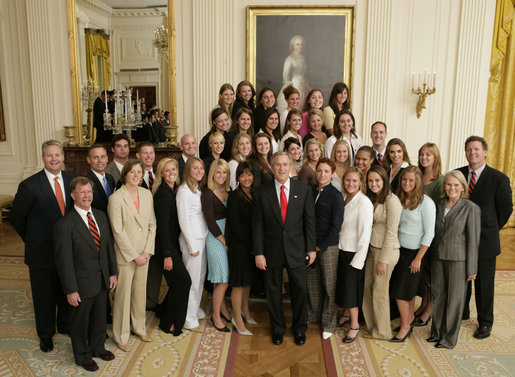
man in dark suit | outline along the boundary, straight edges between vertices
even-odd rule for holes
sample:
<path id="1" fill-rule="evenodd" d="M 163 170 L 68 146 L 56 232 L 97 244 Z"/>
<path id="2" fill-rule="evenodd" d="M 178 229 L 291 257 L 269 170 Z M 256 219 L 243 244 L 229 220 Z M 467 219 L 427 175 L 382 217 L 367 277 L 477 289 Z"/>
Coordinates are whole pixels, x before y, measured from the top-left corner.
<path id="1" fill-rule="evenodd" d="M 382 166 L 386 151 L 387 126 L 384 122 L 378 121 L 373 123 L 371 127 L 371 138 L 373 142 L 372 148 L 374 149 L 375 153 L 375 157 L 372 165 L 378 165 Z"/>
<path id="2" fill-rule="evenodd" d="M 155 159 L 155 153 L 153 145 L 151 142 L 140 142 L 137 147 L 136 158 L 142 162 L 144 167 L 143 178 L 141 186 L 147 189 L 152 190 L 153 184 L 155 177 L 155 173 L 153 170 L 153 166 Z"/>
<path id="3" fill-rule="evenodd" d="M 284 152 L 277 152 L 272 159 L 272 168 L 275 179 L 273 183 L 261 186 L 256 194 L 253 218 L 253 245 L 256 256 L 255 261 L 258 268 L 265 271 L 265 283 L 267 300 L 272 328 L 272 342 L 276 345 L 280 345 L 283 340 L 283 335 L 286 328 L 282 305 L 282 269 L 286 267 L 288 273 L 293 317 L 292 329 L 294 336 L 295 343 L 302 346 L 305 342 L 305 333 L 307 326 L 307 283 L 306 256 L 309 256 L 309 266 L 315 260 L 316 254 L 315 249 L 316 243 L 314 202 L 310 187 L 301 182 L 290 180 L 289 175 L 292 163 L 290 156 Z"/>
<path id="4" fill-rule="evenodd" d="M 507 222 L 512 212 L 512 193 L 508 177 L 499 171 L 486 165 L 486 159 L 489 147 L 483 137 L 471 136 L 465 142 L 466 159 L 470 165 L 458 168 L 464 175 L 469 183 L 469 190 L 470 200 L 479 206 L 481 210 L 481 232 L 479 246 L 479 259 L 477 275 L 475 282 L 475 296 L 479 326 L 473 335 L 475 338 L 482 339 L 489 337 L 493 323 L 494 289 L 494 284 L 496 264 L 496 256 L 500 254 L 500 243 L 499 232 Z M 463 315 L 464 320 L 469 318 L 469 302 L 471 295 L 471 285 L 469 281 L 465 309 Z"/>
<path id="5" fill-rule="evenodd" d="M 106 167 L 105 172 L 113 176 L 115 182 L 117 186 L 120 179 L 122 169 L 125 163 L 129 160 L 129 156 L 130 150 L 128 137 L 124 134 L 119 134 L 114 136 L 111 143 L 111 147 L 114 157 L 112 161 L 108 163 Z"/>
<path id="6" fill-rule="evenodd" d="M 107 100 L 106 95 L 106 91 L 101 92 L 101 96 L 96 99 L 93 106 L 93 126 L 97 131 L 95 143 L 103 142 L 107 142 L 112 140 L 113 134 L 111 130 L 104 130 L 104 112 L 105 114 Z"/>
<path id="7" fill-rule="evenodd" d="M 198 145 L 194 135 L 190 134 L 186 134 L 181 137 L 180 150 L 181 148 L 182 152 L 181 156 L 177 159 L 179 168 L 179 175 L 182 181 L 183 175 L 185 165 L 189 157 L 194 157 L 196 154 L 198 149 Z"/>
<path id="8" fill-rule="evenodd" d="M 12 205 L 11 222 L 13 226 L 25 243 L 25 262 L 28 266 L 29 270 L 37 333 L 40 339 L 40 349 L 44 352 L 50 352 L 54 347 L 52 339 L 57 327 L 58 333 L 69 333 L 69 309 L 59 281 L 54 260 L 54 248 L 52 238 L 52 232 L 55 222 L 64 216 L 74 206 L 70 197 L 70 184 L 74 175 L 61 170 L 64 159 L 62 144 L 55 140 L 44 141 L 42 148 L 42 158 L 44 165 L 44 169 L 21 182 Z"/>
<path id="9" fill-rule="evenodd" d="M 87 161 L 90 166 L 91 170 L 87 173 L 86 177 L 92 181 L 93 185 L 93 201 L 91 205 L 94 208 L 107 213 L 108 198 L 114 191 L 115 186 L 114 179 L 110 174 L 105 173 L 106 166 L 108 161 L 107 152 L 104 146 L 99 144 L 95 144 L 89 148 L 87 159 Z"/>
<path id="10" fill-rule="evenodd" d="M 93 183 L 86 177 L 75 177 L 71 183 L 71 196 L 74 201 L 74 208 L 65 216 L 56 222 L 54 227 L 55 261 L 60 280 L 70 306 L 70 333 L 73 351 L 76 363 L 88 371 L 98 370 L 98 364 L 91 358 L 95 356 L 107 361 L 115 359 L 113 353 L 105 349 L 106 329 L 106 304 L 108 290 L 113 290 L 117 283 L 117 266 L 112 237 L 106 213 L 91 208 L 93 197 Z"/>

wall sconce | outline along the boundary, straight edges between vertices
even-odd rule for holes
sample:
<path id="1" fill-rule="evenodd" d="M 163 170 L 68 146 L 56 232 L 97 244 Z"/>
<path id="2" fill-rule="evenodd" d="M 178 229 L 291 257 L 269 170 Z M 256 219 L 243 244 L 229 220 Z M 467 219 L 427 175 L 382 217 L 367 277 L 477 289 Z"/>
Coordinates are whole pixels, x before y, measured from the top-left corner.
<path id="1" fill-rule="evenodd" d="M 415 87 L 415 74 L 416 73 L 412 72 L 412 93 L 418 95 L 418 100 L 416 106 L 417 118 L 420 118 L 422 111 L 422 109 L 426 108 L 425 103 L 426 97 L 430 95 L 435 93 L 436 89 L 435 87 L 436 77 L 436 72 L 430 72 L 426 69 L 424 72 L 423 77 L 421 71 L 418 72 L 418 85 L 416 90 Z"/>

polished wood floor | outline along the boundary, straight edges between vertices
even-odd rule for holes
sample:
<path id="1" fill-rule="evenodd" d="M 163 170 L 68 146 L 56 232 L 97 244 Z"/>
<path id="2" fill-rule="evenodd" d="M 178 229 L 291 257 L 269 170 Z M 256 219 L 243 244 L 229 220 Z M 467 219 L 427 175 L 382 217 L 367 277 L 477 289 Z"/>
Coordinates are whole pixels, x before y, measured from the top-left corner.
<path id="1" fill-rule="evenodd" d="M 293 336 L 289 333 L 285 334 L 284 343 L 279 346 L 274 346 L 270 339 L 270 331 L 267 307 L 265 301 L 253 301 L 250 308 L 259 325 L 247 327 L 253 332 L 255 336 L 240 336 L 234 371 L 234 376 L 238 377 L 249 376 L 258 376 L 269 377 L 273 376 L 288 377 L 323 376 L 327 375 L 323 357 L 320 325 L 310 324 L 307 333 L 307 343 L 301 347 L 296 346 L 293 340 Z M 0 256 L 22 256 L 24 248 L 23 243 L 10 224 L 7 222 L 0 225 Z M 515 270 L 515 228 L 501 231 L 502 254 L 497 258 L 497 268 Z M 287 323 L 291 323 L 291 311 L 288 305 L 284 305 Z"/>

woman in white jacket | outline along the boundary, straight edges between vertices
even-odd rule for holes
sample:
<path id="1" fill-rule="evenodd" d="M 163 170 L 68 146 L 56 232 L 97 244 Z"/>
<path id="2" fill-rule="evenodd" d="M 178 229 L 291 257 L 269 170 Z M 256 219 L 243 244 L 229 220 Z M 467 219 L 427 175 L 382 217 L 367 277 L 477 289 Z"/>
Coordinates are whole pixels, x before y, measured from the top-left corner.
<path id="1" fill-rule="evenodd" d="M 185 165 L 184 172 L 183 181 L 178 189 L 176 199 L 179 223 L 181 230 L 179 241 L 183 261 L 190 276 L 192 281 L 190 289 L 186 319 L 184 326 L 187 329 L 192 329 L 199 326 L 198 320 L 205 317 L 205 313 L 200 307 L 203 290 L 203 285 L 206 273 L 207 264 L 206 253 L 206 239 L 208 230 L 202 210 L 201 199 L 201 190 L 205 183 L 205 173 L 203 161 L 195 157 L 190 157 Z"/>
<path id="2" fill-rule="evenodd" d="M 357 167 L 350 167 L 344 175 L 343 180 L 343 186 L 345 206 L 343 223 L 339 235 L 339 246 L 340 252 L 338 264 L 336 295 L 336 303 L 341 307 L 347 309 L 350 315 L 350 329 L 342 341 L 349 344 L 356 339 L 359 331 L 358 313 L 363 301 L 364 283 L 364 266 L 368 251 L 372 228 L 374 207 L 369 198 L 363 194 L 364 175 Z"/>

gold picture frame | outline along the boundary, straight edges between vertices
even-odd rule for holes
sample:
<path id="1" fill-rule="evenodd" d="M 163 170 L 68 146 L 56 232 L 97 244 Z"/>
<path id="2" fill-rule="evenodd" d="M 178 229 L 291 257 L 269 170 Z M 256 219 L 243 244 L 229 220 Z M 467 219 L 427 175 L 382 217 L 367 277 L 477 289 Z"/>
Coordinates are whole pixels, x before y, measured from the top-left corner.
<path id="1" fill-rule="evenodd" d="M 342 81 L 351 88 L 353 67 L 354 29 L 354 7 L 348 6 L 343 7 L 339 6 L 247 6 L 247 79 L 254 84 L 258 91 L 265 86 L 271 88 L 275 91 L 278 102 L 284 100 L 281 91 L 292 78 L 285 76 L 287 72 L 288 59 L 292 54 L 293 46 L 298 40 L 302 40 L 305 67 L 296 67 L 297 71 L 305 71 L 305 82 L 301 84 L 297 79 L 298 86 L 305 86 L 304 92 L 314 88 L 320 89 L 324 95 L 326 106 L 333 84 Z M 304 94 L 301 88 L 297 88 L 301 93 L 301 104 Z M 303 39 L 293 40 L 300 35 Z M 296 87 L 296 82 L 290 82 Z"/>
<path id="2" fill-rule="evenodd" d="M 4 116 L 3 107 L 2 89 L 1 86 L 1 79 L 0 82 L 0 141 L 6 141 L 6 133 Z"/>

